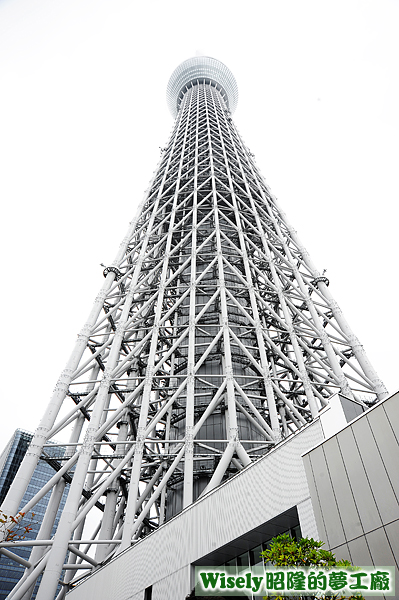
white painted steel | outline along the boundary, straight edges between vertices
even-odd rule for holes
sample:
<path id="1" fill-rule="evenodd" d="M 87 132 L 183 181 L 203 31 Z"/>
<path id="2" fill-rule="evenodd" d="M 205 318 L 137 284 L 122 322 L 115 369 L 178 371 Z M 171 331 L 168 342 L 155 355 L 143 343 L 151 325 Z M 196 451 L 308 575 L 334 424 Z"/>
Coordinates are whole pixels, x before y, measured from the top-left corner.
<path id="1" fill-rule="evenodd" d="M 304 517 L 300 524 L 304 535 L 313 535 L 315 527 L 313 514 L 308 515 L 310 496 L 301 455 L 324 439 L 319 419 L 288 439 L 284 440 L 267 455 L 190 506 L 170 521 L 113 560 L 68 594 L 68 600 L 97 600 L 99 589 L 107 600 L 128 600 L 153 585 L 153 600 L 173 600 L 184 597 L 190 593 L 190 567 L 194 562 L 279 515 L 296 504 Z"/>
<path id="2" fill-rule="evenodd" d="M 95 557 L 94 569 L 115 554 L 123 552 L 235 474 L 241 472 L 280 442 L 317 418 L 319 411 L 336 391 L 369 405 L 386 392 L 330 293 L 327 279 L 319 274 L 264 181 L 230 116 L 238 97 L 234 77 L 221 62 L 202 56 L 183 63 L 172 75 L 167 94 L 173 110 L 179 106 L 174 129 L 138 213 L 129 228 L 113 264 L 104 271 L 105 280 L 24 461 L 2 507 L 6 515 L 16 513 L 27 484 L 45 446 L 61 433 L 68 435 L 67 453 L 53 459 L 54 476 L 21 511 L 28 512 L 51 489 L 52 498 L 24 579 L 12 594 L 13 600 L 28 600 L 36 577 L 46 565 L 37 599 L 53 600 L 64 562 L 69 566 L 63 582 L 69 586 L 85 575 L 76 568 L 81 560 L 70 548 L 71 539 L 83 556 Z M 54 539 L 48 541 L 62 488 L 66 485 L 71 489 Z M 86 521 L 95 524 L 91 540 L 81 541 Z"/>

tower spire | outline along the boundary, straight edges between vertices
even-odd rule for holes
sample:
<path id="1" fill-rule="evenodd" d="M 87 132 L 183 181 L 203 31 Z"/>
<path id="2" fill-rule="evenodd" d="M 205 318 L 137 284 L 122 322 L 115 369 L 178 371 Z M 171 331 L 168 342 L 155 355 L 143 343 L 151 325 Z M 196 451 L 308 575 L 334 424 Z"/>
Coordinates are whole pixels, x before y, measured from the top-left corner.
<path id="1" fill-rule="evenodd" d="M 148 534 L 234 474 L 242 470 L 315 418 L 336 391 L 364 406 L 387 394 L 330 293 L 329 280 L 318 272 L 258 170 L 254 158 L 239 136 L 231 116 L 237 106 L 238 90 L 234 76 L 222 62 L 199 55 L 179 65 L 170 78 L 166 97 L 176 124 L 137 215 L 130 226 L 113 263 L 104 269 L 105 279 L 32 442 L 31 448 L 2 507 L 6 514 L 28 511 L 49 490 L 58 498 L 60 484 L 71 487 L 54 540 L 37 540 L 43 551 L 36 553 L 13 600 L 23 599 L 39 575 L 43 574 L 37 600 L 53 600 L 67 553 L 66 585 L 75 578 L 77 556 L 93 569 Z M 27 484 L 39 459 L 49 460 L 55 471 L 52 480 L 23 508 L 20 504 Z M 46 456 L 46 444 L 68 435 L 67 454 L 51 460 Z M 47 532 L 51 530 L 55 502 L 44 518 Z M 98 524 L 93 533 L 85 525 L 95 518 Z"/>

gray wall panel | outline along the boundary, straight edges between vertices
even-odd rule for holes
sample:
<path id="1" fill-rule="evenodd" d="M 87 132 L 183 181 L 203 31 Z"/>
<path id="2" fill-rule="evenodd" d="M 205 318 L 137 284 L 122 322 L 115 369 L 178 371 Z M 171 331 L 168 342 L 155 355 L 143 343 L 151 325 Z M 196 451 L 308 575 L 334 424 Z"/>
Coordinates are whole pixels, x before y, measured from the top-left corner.
<path id="1" fill-rule="evenodd" d="M 334 549 L 337 559 L 345 559 L 351 561 L 353 565 L 364 566 L 371 565 L 372 563 L 370 553 L 364 536 L 363 536 L 339 547 Z M 366 596 L 366 600 L 383 600 L 384 596 Z"/>
<path id="2" fill-rule="evenodd" d="M 337 520 L 335 511 L 331 510 L 331 499 L 326 492 L 326 479 L 320 455 L 323 450 L 336 497 L 336 506 L 344 526 L 345 539 L 353 563 L 359 566 L 399 566 L 399 479 L 398 475 L 399 459 L 399 393 L 372 408 L 329 439 L 309 451 L 304 457 L 305 464 L 313 464 L 313 472 L 306 470 L 309 477 L 312 502 L 320 502 L 320 510 L 324 518 L 329 546 L 336 554 L 344 545 L 332 542 L 330 532 Z M 360 533 L 352 499 L 353 497 L 365 535 Z M 399 570 L 396 581 L 399 583 Z M 396 597 L 399 598 L 399 588 Z M 340 449 L 341 455 L 336 451 Z"/>
<path id="3" fill-rule="evenodd" d="M 357 566 L 363 566 L 372 565 L 372 559 L 369 548 L 367 544 L 365 536 L 361 536 L 348 542 L 348 547 L 350 552 L 351 558 L 352 563 Z"/>
<path id="4" fill-rule="evenodd" d="M 380 528 L 367 534 L 366 536 L 370 551 L 373 563 L 376 566 L 395 566 L 395 560 L 390 547 L 384 528 Z"/>
<path id="5" fill-rule="evenodd" d="M 399 464 L 399 445 L 385 411 L 383 406 L 379 406 L 371 412 L 368 418 L 376 443 L 396 497 L 397 502 L 399 498 L 399 478 L 397 475 Z"/>
<path id="6" fill-rule="evenodd" d="M 384 527 L 385 531 L 387 537 L 396 563 L 395 568 L 396 597 L 399 597 L 399 520 L 389 524 Z"/>
<path id="7" fill-rule="evenodd" d="M 353 496 L 338 444 L 336 436 L 335 436 L 323 444 L 327 467 L 329 472 L 344 531 L 346 539 L 352 539 L 364 534 L 359 515 Z"/>
<path id="8" fill-rule="evenodd" d="M 342 454 L 349 480 L 360 518 L 364 532 L 370 531 L 382 525 L 382 522 L 373 497 L 368 480 L 366 476 L 356 443 L 351 428 L 349 427 L 339 433 L 337 437 L 339 446 Z"/>
<path id="9" fill-rule="evenodd" d="M 380 454 L 372 433 L 368 418 L 361 418 L 352 425 L 353 432 L 361 455 L 365 470 L 368 475 L 370 485 L 383 523 L 387 523 L 391 521 L 399 518 L 399 506 L 393 490 Z M 374 424 L 373 412 L 369 415 Z"/>
<path id="10" fill-rule="evenodd" d="M 303 459 L 306 475 L 311 497 L 312 506 L 316 521 L 319 537 L 319 539 L 325 541 L 327 538 L 326 530 L 325 529 L 323 516 L 321 511 L 320 504 L 314 478 L 312 466 L 310 462 L 310 454 L 304 456 Z"/>
<path id="11" fill-rule="evenodd" d="M 351 557 L 348 546 L 347 544 L 343 544 L 333 549 L 332 550 L 333 554 L 335 554 L 337 560 L 347 560 L 351 561 Z"/>
<path id="12" fill-rule="evenodd" d="M 399 443 L 399 391 L 395 395 L 383 402 L 383 408 L 387 415 L 391 425 L 394 433 Z"/>
<path id="13" fill-rule="evenodd" d="M 395 558 L 396 564 L 399 568 L 399 521 L 395 521 L 391 523 L 386 525 L 385 526 L 385 531 L 393 553 Z M 399 579 L 397 583 L 399 588 Z"/>
<path id="14" fill-rule="evenodd" d="M 312 451 L 310 458 L 315 479 L 317 482 L 317 490 L 321 505 L 321 509 L 325 526 L 326 534 L 326 542 L 330 547 L 334 547 L 340 545 L 346 541 L 338 508 L 335 499 L 331 482 L 322 446 Z"/>

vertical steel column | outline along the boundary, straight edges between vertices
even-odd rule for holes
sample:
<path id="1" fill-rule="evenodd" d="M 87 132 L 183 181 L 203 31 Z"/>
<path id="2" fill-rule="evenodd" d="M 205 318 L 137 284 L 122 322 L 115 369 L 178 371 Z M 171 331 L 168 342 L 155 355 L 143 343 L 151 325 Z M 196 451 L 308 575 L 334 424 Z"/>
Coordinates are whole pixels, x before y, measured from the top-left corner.
<path id="1" fill-rule="evenodd" d="M 217 250 L 218 274 L 218 285 L 220 292 L 221 326 L 223 330 L 223 343 L 224 347 L 223 358 L 226 383 L 227 407 L 226 415 L 228 426 L 228 444 L 218 465 L 206 489 L 207 492 L 217 486 L 220 482 L 236 450 L 245 467 L 251 461 L 244 449 L 239 442 L 236 408 L 233 369 L 230 341 L 229 323 L 224 273 L 223 254 L 221 242 L 221 236 L 219 220 L 218 201 L 215 177 L 215 168 L 214 164 L 209 109 L 207 95 L 211 96 L 211 85 L 208 93 L 205 93 L 205 101 L 210 168 L 211 174 L 215 227 Z"/>
<path id="2" fill-rule="evenodd" d="M 113 523 L 115 515 L 117 502 L 119 485 L 117 481 L 114 480 L 107 490 L 106 495 L 105 507 L 98 539 L 103 540 L 108 540 L 112 539 L 113 531 Z M 115 453 L 116 457 L 120 454 L 125 454 L 125 445 L 122 443 L 127 440 L 128 428 L 128 420 L 121 420 L 118 424 L 119 431 L 116 446 Z M 96 562 L 101 562 L 106 557 L 108 548 L 104 543 L 97 546 L 95 558 Z M 121 460 L 117 458 L 113 461 L 113 467 L 117 467 Z"/>
<path id="3" fill-rule="evenodd" d="M 196 330 L 195 323 L 196 301 L 196 272 L 197 250 L 197 201 L 198 169 L 198 144 L 199 112 L 200 89 L 198 84 L 192 91 L 192 97 L 195 96 L 196 100 L 196 120 L 194 165 L 194 182 L 192 218 L 191 254 L 190 288 L 189 311 L 189 327 L 187 377 L 186 421 L 185 442 L 186 446 L 185 451 L 183 499 L 183 507 L 190 505 L 193 501 L 194 463 L 194 446 L 193 437 L 195 394 L 195 379 L 194 374 L 195 352 Z"/>

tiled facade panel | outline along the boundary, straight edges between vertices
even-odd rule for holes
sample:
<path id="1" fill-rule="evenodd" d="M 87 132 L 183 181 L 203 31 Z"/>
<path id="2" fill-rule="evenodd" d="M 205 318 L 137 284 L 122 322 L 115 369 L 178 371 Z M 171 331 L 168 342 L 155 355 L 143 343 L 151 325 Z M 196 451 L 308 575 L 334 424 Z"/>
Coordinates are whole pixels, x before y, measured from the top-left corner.
<path id="1" fill-rule="evenodd" d="M 318 530 L 325 530 L 327 546 L 337 553 L 347 546 L 351 561 L 356 565 L 399 566 L 399 476 L 399 445 L 398 441 L 399 421 L 399 393 L 370 410 L 334 436 L 306 454 L 304 459 Z M 341 528 L 345 539 L 341 539 Z"/>
<path id="2" fill-rule="evenodd" d="M 137 593 L 153 584 L 153 600 L 182 600 L 190 591 L 189 573 L 191 563 L 250 531 L 292 507 L 309 499 L 310 495 L 301 455 L 310 448 L 321 442 L 323 438 L 319 421 L 315 421 L 291 438 L 282 443 L 273 451 L 195 503 L 147 537 L 118 557 L 68 594 L 68 600 L 98 600 L 98 589 L 109 600 L 130 600 Z M 308 515 L 304 527 L 314 528 Z M 303 507 L 303 515 L 310 508 Z"/>
<path id="3" fill-rule="evenodd" d="M 185 567 L 154 584 L 152 592 L 152 600 L 164 600 L 169 598 L 184 599 L 191 588 L 190 573 L 191 569 L 190 565 L 185 566 Z"/>

